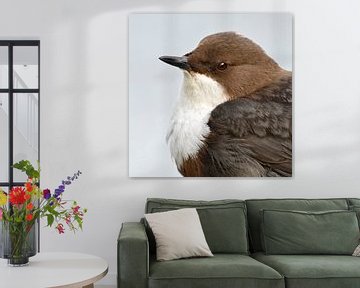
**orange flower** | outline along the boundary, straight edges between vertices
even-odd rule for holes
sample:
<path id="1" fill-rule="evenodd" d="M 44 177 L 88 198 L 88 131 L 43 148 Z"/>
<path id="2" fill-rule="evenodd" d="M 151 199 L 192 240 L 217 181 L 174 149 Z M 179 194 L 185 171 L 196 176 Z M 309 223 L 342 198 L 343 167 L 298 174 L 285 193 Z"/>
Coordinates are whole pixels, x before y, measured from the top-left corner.
<path id="1" fill-rule="evenodd" d="M 31 197 L 31 195 L 27 193 L 24 195 L 25 200 L 29 200 Z"/>
<path id="2" fill-rule="evenodd" d="M 26 182 L 28 183 L 25 183 L 26 190 L 29 192 L 33 191 L 33 187 L 31 183 L 30 182 Z"/>
<path id="3" fill-rule="evenodd" d="M 26 214 L 26 219 L 27 221 L 31 221 L 33 219 L 33 215 L 32 214 L 28 214 L 27 216 Z"/>
<path id="4" fill-rule="evenodd" d="M 34 207 L 35 206 L 31 203 L 29 203 L 28 205 L 27 203 L 26 209 L 29 210 L 33 209 Z"/>

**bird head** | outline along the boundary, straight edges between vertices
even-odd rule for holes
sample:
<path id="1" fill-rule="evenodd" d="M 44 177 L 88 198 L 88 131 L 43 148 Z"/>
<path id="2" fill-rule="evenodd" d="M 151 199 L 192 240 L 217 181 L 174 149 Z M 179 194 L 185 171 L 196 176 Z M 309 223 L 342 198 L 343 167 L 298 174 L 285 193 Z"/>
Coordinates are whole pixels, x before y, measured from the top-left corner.
<path id="1" fill-rule="evenodd" d="M 180 57 L 174 56 L 163 56 L 159 58 L 163 62 L 179 68 L 189 75 L 204 75 L 214 80 L 223 87 L 230 99 L 245 96 L 265 86 L 273 81 L 282 69 L 279 66 L 273 59 L 269 57 L 261 47 L 249 39 L 234 32 L 223 32 L 208 36 L 201 40 L 197 47 L 192 51 Z"/>

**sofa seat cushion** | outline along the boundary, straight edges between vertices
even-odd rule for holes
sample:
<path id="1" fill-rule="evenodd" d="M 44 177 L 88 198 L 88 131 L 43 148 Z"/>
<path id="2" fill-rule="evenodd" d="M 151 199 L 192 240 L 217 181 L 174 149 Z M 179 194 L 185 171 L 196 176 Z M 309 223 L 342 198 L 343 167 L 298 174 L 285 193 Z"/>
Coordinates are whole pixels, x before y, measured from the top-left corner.
<path id="1" fill-rule="evenodd" d="M 250 288 L 252 287 L 263 288 L 267 287 L 272 288 L 285 288 L 284 278 L 278 272 L 246 255 L 226 254 L 215 254 L 212 258 L 195 258 L 161 262 L 154 261 L 154 259 L 150 261 L 149 278 L 149 288 L 160 288 L 164 287 L 181 288 L 216 288 L 220 287 L 225 288 L 246 287 Z"/>
<path id="2" fill-rule="evenodd" d="M 320 287 L 335 288 L 356 288 L 360 287 L 360 258 L 358 257 L 338 255 L 266 255 L 263 253 L 254 253 L 251 257 L 273 268 L 285 277 L 286 288 L 316 288 Z"/>

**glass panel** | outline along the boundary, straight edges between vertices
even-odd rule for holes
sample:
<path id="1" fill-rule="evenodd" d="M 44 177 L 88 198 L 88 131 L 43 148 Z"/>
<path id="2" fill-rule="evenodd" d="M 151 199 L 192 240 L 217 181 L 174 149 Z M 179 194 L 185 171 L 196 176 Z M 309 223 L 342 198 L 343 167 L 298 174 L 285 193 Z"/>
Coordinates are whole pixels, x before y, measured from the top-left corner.
<path id="1" fill-rule="evenodd" d="M 9 138 L 9 132 L 8 125 L 9 127 L 8 108 L 8 94 L 2 93 L 0 93 L 0 182 L 8 182 L 8 164 L 9 158 L 8 160 Z"/>
<path id="2" fill-rule="evenodd" d="M 28 160 L 35 166 L 37 165 L 38 155 L 38 107 L 38 94 L 28 93 L 19 93 L 13 95 L 14 99 L 14 148 L 14 163 L 23 160 Z M 14 182 L 22 182 L 26 180 L 26 175 L 14 168 Z"/>
<path id="3" fill-rule="evenodd" d="M 7 194 L 8 194 L 8 192 L 9 188 L 6 186 L 4 187 L 2 186 L 0 187 L 2 190 L 3 191 Z"/>
<path id="4" fill-rule="evenodd" d="M 15 46 L 13 49 L 13 53 L 14 83 L 13 88 L 17 89 L 38 88 L 38 46 Z"/>
<path id="5" fill-rule="evenodd" d="M 6 46 L 0 46 L 0 88 L 8 88 L 8 47 Z"/>

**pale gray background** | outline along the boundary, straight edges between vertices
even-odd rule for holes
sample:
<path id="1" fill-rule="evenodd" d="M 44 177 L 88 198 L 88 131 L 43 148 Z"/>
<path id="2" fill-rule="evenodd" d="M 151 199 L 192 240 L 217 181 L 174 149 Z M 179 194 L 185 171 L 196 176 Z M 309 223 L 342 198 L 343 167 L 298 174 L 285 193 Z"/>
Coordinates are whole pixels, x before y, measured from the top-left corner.
<path id="1" fill-rule="evenodd" d="M 251 39 L 257 43 L 284 68 L 292 70 L 292 15 L 288 13 L 252 13 L 184 14 L 171 14 L 133 14 L 129 16 L 129 177 L 181 177 L 172 159 L 165 139 L 171 115 L 180 91 L 183 75 L 181 71 L 158 60 L 159 55 L 173 55 L 180 56 L 194 49 L 202 38 L 210 34 L 225 31 L 235 31 Z"/>

